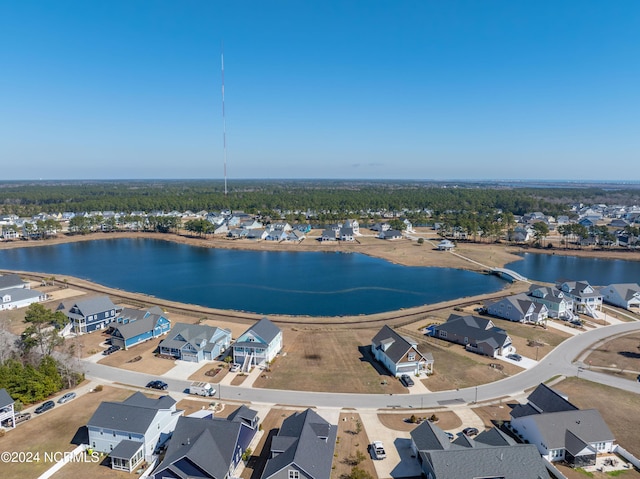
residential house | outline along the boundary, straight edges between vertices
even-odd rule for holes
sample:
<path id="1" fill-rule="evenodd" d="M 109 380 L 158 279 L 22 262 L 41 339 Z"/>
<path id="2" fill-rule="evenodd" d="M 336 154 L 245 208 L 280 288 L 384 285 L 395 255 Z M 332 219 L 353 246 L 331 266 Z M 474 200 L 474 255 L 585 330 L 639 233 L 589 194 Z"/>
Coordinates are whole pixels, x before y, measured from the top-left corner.
<path id="1" fill-rule="evenodd" d="M 402 238 L 402 233 L 401 231 L 388 229 L 380 232 L 377 237 L 380 239 L 391 240 L 397 240 Z"/>
<path id="2" fill-rule="evenodd" d="M 243 404 L 226 419 L 218 418 L 181 417 L 179 418 L 163 459 L 153 472 L 153 479 L 176 478 L 187 478 L 196 477 L 204 479 L 228 479 L 235 477 L 234 473 L 250 443 L 257 431 L 259 418 L 256 411 L 250 409 Z"/>
<path id="3" fill-rule="evenodd" d="M 510 424 L 513 431 L 526 442 L 536 446 L 543 458 L 550 462 L 563 461 L 575 467 L 594 465 L 598 454 L 611 453 L 615 447 L 615 438 L 598 411 L 594 409 L 581 410 L 572 404 L 567 399 L 544 384 L 540 384 L 529 397 L 527 404 L 516 407 L 511 412 L 512 419 Z"/>
<path id="4" fill-rule="evenodd" d="M 145 310 L 130 308 L 124 308 L 120 313 L 116 319 L 116 324 L 111 334 L 111 344 L 119 347 L 123 349 L 127 349 L 142 342 L 159 337 L 169 332 L 171 324 L 160 307 L 153 307 Z"/>
<path id="5" fill-rule="evenodd" d="M 601 288 L 600 291 L 604 302 L 623 308 L 636 310 L 640 309 L 640 286 L 636 283 L 629 283 L 625 284 L 614 284 Z"/>
<path id="6" fill-rule="evenodd" d="M 331 475 L 334 452 L 337 435 L 337 426 L 328 422 L 311 409 L 306 409 L 305 411 L 295 413 L 284 420 L 282 425 L 277 434 L 272 440 L 269 458 L 260 479 L 329 479 Z"/>
<path id="7" fill-rule="evenodd" d="M 103 329 L 116 319 L 117 315 L 122 308 L 115 305 L 108 296 L 98 296 L 70 302 L 61 302 L 57 308 L 57 311 L 62 311 L 70 320 L 73 332 L 78 334 L 89 333 L 94 331 Z"/>
<path id="8" fill-rule="evenodd" d="M 213 360 L 223 354 L 231 344 L 231 330 L 204 325 L 180 323 L 176 323 L 165 339 L 160 342 L 159 347 L 159 354 L 164 355 L 171 356 L 177 359 L 193 362 L 199 362 L 203 360 Z"/>
<path id="9" fill-rule="evenodd" d="M 339 234 L 339 238 L 341 241 L 345 241 L 349 242 L 354 241 L 354 232 L 352 228 L 346 227 L 342 227 L 340 230 Z"/>
<path id="10" fill-rule="evenodd" d="M 183 414 L 182 410 L 176 410 L 176 401 L 169 396 L 162 396 L 156 399 L 147 397 L 140 392 L 136 392 L 128 398 L 121 402 L 104 401 L 100 404 L 87 424 L 89 443 L 89 447 L 95 451 L 108 454 L 111 459 L 111 465 L 113 469 L 131 472 L 144 460 L 151 461 L 154 452 L 167 441 L 173 432 L 179 417 Z"/>
<path id="11" fill-rule="evenodd" d="M 382 363 L 394 376 L 398 377 L 404 374 L 419 376 L 423 374 L 432 374 L 434 360 L 431 353 L 424 354 L 419 351 L 417 346 L 417 342 L 409 338 L 402 336 L 385 324 L 372 340 L 371 349 L 372 353 L 376 360 Z"/>
<path id="12" fill-rule="evenodd" d="M 467 350 L 492 357 L 503 356 L 515 352 L 515 348 L 512 345 L 512 341 L 508 334 L 502 329 L 496 327 L 491 320 L 470 315 L 462 316 L 451 314 L 445 323 L 433 326 L 432 333 L 433 336 L 441 339 L 459 344 L 464 345 Z"/>
<path id="13" fill-rule="evenodd" d="M 46 301 L 48 297 L 47 294 L 39 291 L 26 288 L 14 288 L 10 289 L 6 289 L 0 290 L 0 311 L 3 310 L 15 309 L 29 306 L 30 304 L 40 302 Z"/>
<path id="14" fill-rule="evenodd" d="M 360 236 L 359 223 L 357 220 L 350 220 L 350 219 L 345 222 L 344 227 L 351 228 L 355 236 Z"/>
<path id="15" fill-rule="evenodd" d="M 448 239 L 444 239 L 438 243 L 437 248 L 440 251 L 451 251 L 455 248 L 455 244 L 449 240 Z"/>
<path id="16" fill-rule="evenodd" d="M 250 230 L 259 229 L 263 229 L 263 225 L 262 223 L 258 221 L 253 219 L 248 219 L 250 220 L 242 221 L 239 226 L 243 229 Z"/>
<path id="17" fill-rule="evenodd" d="M 588 314 L 589 316 L 596 317 L 598 310 L 602 311 L 602 303 L 603 299 L 601 294 L 597 291 L 586 281 L 567 281 L 557 284 L 556 288 L 562 291 L 569 297 L 573 299 L 574 305 L 574 312 Z"/>
<path id="18" fill-rule="evenodd" d="M 234 343 L 232 347 L 233 362 L 242 365 L 242 371 L 248 371 L 253 367 L 271 362 L 282 349 L 283 341 L 282 330 L 268 319 L 264 317 L 254 325 L 241 334 Z"/>
<path id="19" fill-rule="evenodd" d="M 410 433 L 412 450 L 420 465 L 424 476 L 428 479 L 466 479 L 489 478 L 512 479 L 548 479 L 550 476 L 548 471 L 549 467 L 541 457 L 536 447 L 529 444 L 518 444 L 510 437 L 497 428 L 482 432 L 474 438 L 461 435 L 451 441 L 442 429 L 428 421 L 424 421 Z"/>
<path id="20" fill-rule="evenodd" d="M 527 294 L 530 300 L 536 303 L 545 305 L 547 309 L 549 317 L 566 320 L 570 320 L 574 317 L 573 312 L 574 304 L 573 299 L 557 288 L 548 287 L 536 285 L 532 285 Z"/>
<path id="21" fill-rule="evenodd" d="M 330 228 L 328 228 L 323 230 L 322 235 L 321 233 L 320 241 L 335 241 L 338 239 L 337 232 Z"/>
<path id="22" fill-rule="evenodd" d="M 0 292 L 7 290 L 11 290 L 19 288 L 26 289 L 30 289 L 30 283 L 22 280 L 17 274 L 8 274 L 6 275 L 0 275 Z"/>
<path id="23" fill-rule="evenodd" d="M 0 424 L 2 427 L 13 428 L 15 427 L 15 418 L 14 401 L 5 388 L 1 388 L 0 391 Z"/>
<path id="24" fill-rule="evenodd" d="M 533 302 L 524 292 L 516 295 L 506 297 L 500 300 L 485 305 L 488 314 L 500 318 L 516 322 L 539 324 L 548 318 L 548 310 L 545 304 Z"/>
<path id="25" fill-rule="evenodd" d="M 383 222 L 384 223 L 379 222 L 374 224 L 371 228 L 371 230 L 381 232 L 387 231 L 392 228 L 390 227 L 389 223 Z"/>

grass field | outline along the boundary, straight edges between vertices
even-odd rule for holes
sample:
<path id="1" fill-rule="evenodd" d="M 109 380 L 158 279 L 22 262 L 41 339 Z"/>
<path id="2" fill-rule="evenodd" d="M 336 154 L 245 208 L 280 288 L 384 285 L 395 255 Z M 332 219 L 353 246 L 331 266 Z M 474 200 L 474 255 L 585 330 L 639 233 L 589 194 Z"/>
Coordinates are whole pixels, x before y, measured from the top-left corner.
<path id="1" fill-rule="evenodd" d="M 411 410 L 404 413 L 381 413 L 377 415 L 381 423 L 386 427 L 393 430 L 402 431 L 411 431 L 419 425 L 408 421 L 412 414 Z M 437 426 L 444 430 L 454 429 L 460 427 L 462 423 L 461 419 L 452 411 L 440 411 L 435 413 L 438 417 Z M 425 412 L 415 415 L 422 417 L 430 417 L 433 413 L 431 412 Z"/>
<path id="2" fill-rule="evenodd" d="M 595 367 L 614 368 L 617 370 L 610 373 L 621 373 L 628 370 L 637 375 L 640 371 L 640 333 L 637 332 L 617 337 L 596 346 L 590 353 L 584 362 Z M 609 372 L 606 369 L 601 372 Z"/>

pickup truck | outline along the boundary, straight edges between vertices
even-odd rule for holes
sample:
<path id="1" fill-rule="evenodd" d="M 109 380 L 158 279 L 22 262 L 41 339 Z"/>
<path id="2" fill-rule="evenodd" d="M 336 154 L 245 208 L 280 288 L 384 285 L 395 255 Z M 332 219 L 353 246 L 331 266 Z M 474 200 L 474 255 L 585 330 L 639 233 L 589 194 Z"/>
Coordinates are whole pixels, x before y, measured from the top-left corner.
<path id="1" fill-rule="evenodd" d="M 374 441 L 371 445 L 371 453 L 374 459 L 379 460 L 386 458 L 386 453 L 382 442 L 380 441 Z"/>

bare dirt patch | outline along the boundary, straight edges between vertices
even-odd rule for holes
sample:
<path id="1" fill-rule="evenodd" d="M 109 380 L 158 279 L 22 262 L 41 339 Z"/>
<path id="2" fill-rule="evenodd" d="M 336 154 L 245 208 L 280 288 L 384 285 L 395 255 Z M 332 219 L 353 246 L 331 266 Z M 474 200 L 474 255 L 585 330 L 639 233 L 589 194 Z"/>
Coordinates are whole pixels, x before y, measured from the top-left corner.
<path id="1" fill-rule="evenodd" d="M 514 402 L 510 403 L 501 403 L 499 404 L 495 404 L 474 408 L 473 410 L 483 421 L 486 428 L 491 428 L 495 426 L 500 426 L 504 421 L 511 421 L 510 412 L 517 403 Z"/>
<path id="2" fill-rule="evenodd" d="M 378 330 L 369 329 L 333 330 L 300 330 L 292 329 L 285 332 L 287 341 L 283 352 L 272 365 L 269 371 L 259 377 L 254 383 L 254 387 L 277 389 L 289 389 L 305 391 L 325 391 L 363 393 L 383 393 L 392 394 L 404 393 L 408 391 L 378 363 L 372 358 L 369 348 L 371 340 Z"/>
<path id="3" fill-rule="evenodd" d="M 126 350 L 121 350 L 103 358 L 97 363 L 105 365 L 111 366 L 133 371 L 142 372 L 152 375 L 161 375 L 172 369 L 175 365 L 174 360 L 158 357 L 155 355 L 159 342 L 164 338 L 158 338 L 144 342 Z M 140 360 L 135 359 L 140 356 Z"/>
<path id="4" fill-rule="evenodd" d="M 553 386 L 568 396 L 569 400 L 581 409 L 598 409 L 600 413 L 611 430 L 618 443 L 637 457 L 640 456 L 640 442 L 638 438 L 637 421 L 634 420 L 640 410 L 640 395 L 576 378 L 568 378 Z"/>
<path id="5" fill-rule="evenodd" d="M 229 372 L 228 365 L 221 361 L 214 361 L 207 364 L 187 378 L 192 381 L 202 381 L 212 383 L 219 383 Z"/>
<path id="6" fill-rule="evenodd" d="M 603 372 L 610 372 L 614 374 L 624 373 L 626 371 L 632 374 L 636 374 L 640 373 L 640 333 L 636 332 L 629 334 L 616 337 L 606 342 L 597 344 L 591 351 L 584 362 L 593 367 L 613 368 L 614 371 L 601 370 Z"/>
<path id="7" fill-rule="evenodd" d="M 81 395 L 69 403 L 62 405 L 56 404 L 55 408 L 41 415 L 32 415 L 32 419 L 18 425 L 15 429 L 8 432 L 0 440 L 0 449 L 8 451 L 40 453 L 41 461 L 37 463 L 8 463 L 2 465 L 2 476 L 18 478 L 36 478 L 54 464 L 44 461 L 44 453 L 72 451 L 78 444 L 71 444 L 79 429 L 85 425 L 102 401 L 120 401 L 131 395 L 132 391 L 118 388 L 104 387 L 103 391 Z M 115 477 L 110 468 L 88 463 L 79 463 L 74 466 L 65 467 L 53 477 L 57 479 L 75 479 L 81 470 L 81 477 L 99 477 L 110 478 Z M 95 476 L 91 471 L 97 471 Z M 102 476 L 102 471 L 106 471 Z"/>
<path id="8" fill-rule="evenodd" d="M 361 422 L 358 414 L 352 413 L 341 413 L 338 425 L 337 438 L 334 455 L 333 468 L 331 474 L 331 479 L 338 479 L 346 475 L 350 474 L 352 467 L 357 463 L 357 467 L 369 473 L 372 477 L 376 477 L 375 467 L 368 451 L 368 447 L 370 441 Z"/>
<path id="9" fill-rule="evenodd" d="M 434 414 L 437 416 L 437 421 L 434 423 L 443 430 L 447 430 L 459 428 L 462 424 L 461 420 L 453 411 L 421 411 L 421 412 L 385 413 L 378 414 L 379 421 L 386 427 L 393 430 L 402 431 L 411 431 L 416 428 L 419 424 L 410 422 L 411 415 L 414 415 L 422 419 L 429 418 Z"/>

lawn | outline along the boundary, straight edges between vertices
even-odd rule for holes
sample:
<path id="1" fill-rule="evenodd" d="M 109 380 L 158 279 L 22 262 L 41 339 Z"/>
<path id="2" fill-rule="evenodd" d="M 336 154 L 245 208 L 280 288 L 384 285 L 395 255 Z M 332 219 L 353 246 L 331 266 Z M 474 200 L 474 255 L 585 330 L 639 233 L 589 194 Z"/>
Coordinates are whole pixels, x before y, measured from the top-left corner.
<path id="1" fill-rule="evenodd" d="M 322 391 L 364 393 L 383 393 L 392 394 L 408 393 L 406 389 L 371 357 L 369 346 L 378 329 L 305 330 L 290 329 L 285 332 L 287 340 L 283 351 L 273 364 L 270 370 L 256 380 L 254 387 L 308 391 Z"/>
<path id="2" fill-rule="evenodd" d="M 80 428 L 84 426 L 93 414 L 101 401 L 120 401 L 131 395 L 132 391 L 124 389 L 104 387 L 103 391 L 86 394 L 64 405 L 58 405 L 53 409 L 41 415 L 33 415 L 32 419 L 20 424 L 13 430 L 8 431 L 0 440 L 0 447 L 1 451 L 18 452 L 39 452 L 42 459 L 45 452 L 50 453 L 71 451 L 78 445 L 71 442 Z M 36 478 L 54 464 L 42 460 L 38 463 L 7 463 L 2 465 L 2 477 L 25 478 Z M 67 466 L 54 476 L 57 479 L 75 478 L 80 476 L 87 477 L 115 477 L 112 469 L 89 463 L 77 463 L 72 466 Z M 102 476 L 102 471 L 109 473 Z"/>
<path id="3" fill-rule="evenodd" d="M 617 371 L 612 371 L 602 370 L 602 372 L 621 373 L 625 371 L 630 371 L 635 374 L 640 371 L 640 333 L 636 332 L 616 337 L 604 343 L 597 344 L 592 350 L 584 362 L 592 367 L 615 368 Z"/>
<path id="4" fill-rule="evenodd" d="M 640 395 L 603 385 L 576 378 L 567 378 L 553 387 L 566 394 L 571 402 L 581 409 L 598 409 L 619 444 L 637 457 L 640 457 L 640 442 L 638 438 L 638 424 L 637 417 L 640 410 Z"/>

